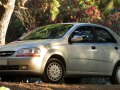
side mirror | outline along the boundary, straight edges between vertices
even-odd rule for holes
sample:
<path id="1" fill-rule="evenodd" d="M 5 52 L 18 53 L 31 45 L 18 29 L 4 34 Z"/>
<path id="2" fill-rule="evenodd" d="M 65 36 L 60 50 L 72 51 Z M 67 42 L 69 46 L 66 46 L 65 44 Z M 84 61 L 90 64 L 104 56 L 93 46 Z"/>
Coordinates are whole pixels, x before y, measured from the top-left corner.
<path id="1" fill-rule="evenodd" d="M 71 41 L 74 42 L 78 42 L 83 41 L 83 37 L 81 36 L 75 35 L 75 37 L 74 35 L 72 39 L 71 37 Z"/>

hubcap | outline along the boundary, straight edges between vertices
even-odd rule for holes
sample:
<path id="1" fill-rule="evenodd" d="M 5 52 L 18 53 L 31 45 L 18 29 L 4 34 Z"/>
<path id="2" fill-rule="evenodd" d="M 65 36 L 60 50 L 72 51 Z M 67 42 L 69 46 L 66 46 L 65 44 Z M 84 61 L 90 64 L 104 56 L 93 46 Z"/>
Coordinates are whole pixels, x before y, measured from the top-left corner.
<path id="1" fill-rule="evenodd" d="M 120 66 L 117 71 L 117 75 L 116 73 L 117 77 L 117 78 L 120 84 Z"/>
<path id="2" fill-rule="evenodd" d="M 58 63 L 54 62 L 50 64 L 47 69 L 47 74 L 50 80 L 55 81 L 61 80 L 60 79 L 62 75 L 62 68 Z"/>

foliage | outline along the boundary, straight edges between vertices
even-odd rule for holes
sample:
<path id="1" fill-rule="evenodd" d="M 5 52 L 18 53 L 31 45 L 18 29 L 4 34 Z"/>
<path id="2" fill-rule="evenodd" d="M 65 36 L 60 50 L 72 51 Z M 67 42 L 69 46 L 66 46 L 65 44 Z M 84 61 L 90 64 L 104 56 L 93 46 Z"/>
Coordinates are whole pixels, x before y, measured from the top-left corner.
<path id="1" fill-rule="evenodd" d="M 50 10 L 51 16 L 51 20 L 54 21 L 59 13 L 59 9 L 58 9 L 60 6 L 59 2 L 56 0 L 52 0 L 50 3 Z"/>
<path id="2" fill-rule="evenodd" d="M 32 30 L 37 27 L 44 25 L 46 25 L 51 23 L 55 23 L 72 22 L 84 22 L 101 24 L 105 26 L 107 26 L 114 30 L 114 31 L 118 32 L 120 29 L 120 14 L 119 16 L 120 8 L 120 0 L 24 0 L 27 1 L 24 5 L 25 8 L 20 8 L 19 5 L 16 5 L 16 7 L 14 13 L 17 17 L 15 19 L 19 19 L 19 20 L 22 24 L 22 26 L 26 28 L 26 31 L 28 31 Z M 18 2 L 16 3 L 18 3 L 22 0 L 18 0 Z M 14 18 L 13 20 L 12 18 L 12 22 L 14 22 Z M 12 26 L 14 26 L 13 24 Z"/>
<path id="3" fill-rule="evenodd" d="M 11 18 L 11 20 L 9 24 L 8 30 L 6 36 L 6 42 L 8 43 L 14 40 L 16 40 L 26 31 L 24 26 L 22 25 L 21 21 L 17 18 L 15 14 L 13 14 Z"/>
<path id="4" fill-rule="evenodd" d="M 106 20 L 105 20 L 106 22 L 106 26 L 111 28 L 112 29 L 119 35 L 120 35 L 120 12 L 114 12 L 116 13 L 111 14 L 113 13 L 109 14 L 110 15 L 106 17 L 109 19 Z M 111 18 L 109 18 L 109 17 L 110 17 Z"/>

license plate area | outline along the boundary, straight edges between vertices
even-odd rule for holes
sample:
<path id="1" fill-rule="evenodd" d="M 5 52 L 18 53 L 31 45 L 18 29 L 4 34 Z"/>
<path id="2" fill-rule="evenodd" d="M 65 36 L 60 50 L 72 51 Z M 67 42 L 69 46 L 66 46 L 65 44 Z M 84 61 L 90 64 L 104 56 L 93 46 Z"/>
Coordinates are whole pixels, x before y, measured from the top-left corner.
<path id="1" fill-rule="evenodd" d="M 0 60 L 0 65 L 7 65 L 7 60 Z"/>

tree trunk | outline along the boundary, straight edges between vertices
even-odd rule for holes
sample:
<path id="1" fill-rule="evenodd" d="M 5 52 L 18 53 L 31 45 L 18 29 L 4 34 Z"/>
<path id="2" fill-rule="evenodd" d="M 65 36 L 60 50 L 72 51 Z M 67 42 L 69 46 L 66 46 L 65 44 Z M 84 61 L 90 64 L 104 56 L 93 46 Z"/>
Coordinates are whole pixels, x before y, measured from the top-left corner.
<path id="1" fill-rule="evenodd" d="M 13 12 L 15 4 L 15 0 L 1 0 L 1 4 L 2 3 L 0 7 L 0 45 L 4 45 L 5 43 L 5 39 L 7 30 L 11 16 Z"/>

